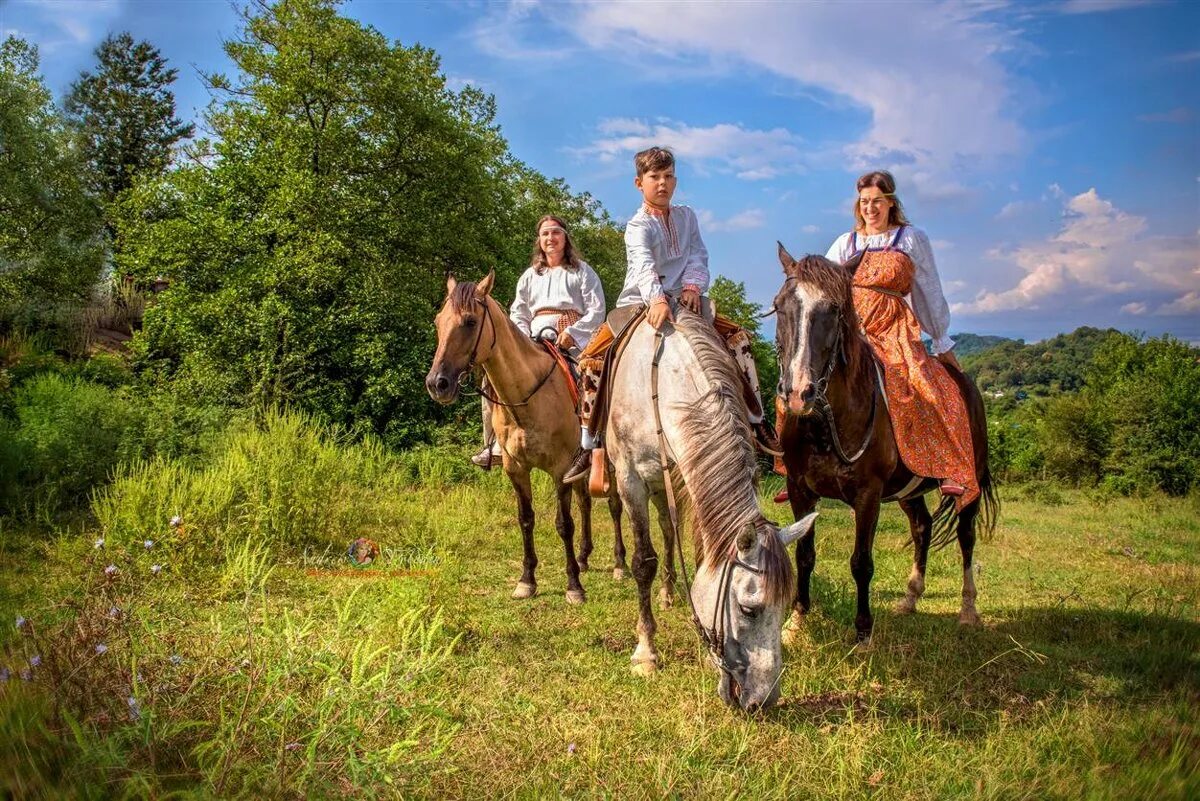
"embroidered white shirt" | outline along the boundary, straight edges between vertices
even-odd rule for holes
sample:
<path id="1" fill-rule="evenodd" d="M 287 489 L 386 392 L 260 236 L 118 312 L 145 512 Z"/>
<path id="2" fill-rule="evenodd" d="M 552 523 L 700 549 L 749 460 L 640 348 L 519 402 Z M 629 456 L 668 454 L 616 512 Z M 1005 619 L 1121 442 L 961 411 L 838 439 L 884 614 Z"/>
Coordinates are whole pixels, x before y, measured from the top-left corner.
<path id="1" fill-rule="evenodd" d="M 685 285 L 695 285 L 704 295 L 709 287 L 708 252 L 701 238 L 696 214 L 688 206 L 672 205 L 668 225 L 661 216 L 651 214 L 643 206 L 629 221 L 625 230 L 627 269 L 624 285 L 616 303 L 618 307 L 639 304 L 648 304 L 661 294 L 678 297 Z"/>
<path id="2" fill-rule="evenodd" d="M 945 298 L 930 243 L 925 231 L 907 224 L 894 248 L 905 253 L 913 262 L 915 271 L 911 294 L 906 299 L 912 309 L 923 331 L 933 339 L 933 353 L 938 354 L 951 350 L 955 344 L 948 334 L 950 319 L 949 307 Z M 890 244 L 896 233 L 895 228 L 883 233 L 869 236 L 859 232 L 856 238 L 857 249 L 881 249 Z M 842 263 L 855 254 L 850 244 L 851 234 L 847 233 L 840 236 L 833 244 L 826 255 L 829 259 Z"/>
<path id="3" fill-rule="evenodd" d="M 531 324 L 537 313 L 546 310 L 562 311 L 573 310 L 581 315 L 580 319 L 566 329 L 581 349 L 585 346 L 605 320 L 606 307 L 603 289 L 598 275 L 585 261 L 576 269 L 565 267 L 546 267 L 540 276 L 532 265 L 519 279 L 514 300 L 510 308 L 510 318 L 525 334 L 532 335 Z"/>

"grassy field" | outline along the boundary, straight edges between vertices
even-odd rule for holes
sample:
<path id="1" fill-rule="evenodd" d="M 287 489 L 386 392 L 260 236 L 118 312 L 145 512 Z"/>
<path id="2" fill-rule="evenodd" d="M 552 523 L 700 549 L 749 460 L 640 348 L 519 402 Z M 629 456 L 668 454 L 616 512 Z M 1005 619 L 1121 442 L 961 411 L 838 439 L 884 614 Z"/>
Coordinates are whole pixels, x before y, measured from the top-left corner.
<path id="1" fill-rule="evenodd" d="M 635 585 L 611 579 L 611 528 L 602 504 L 585 606 L 569 606 L 548 486 L 538 484 L 539 597 L 519 603 L 508 598 L 519 574 L 520 542 L 512 496 L 497 473 L 462 483 L 394 478 L 356 467 L 355 477 L 323 489 L 339 539 L 323 551 L 321 534 L 291 532 L 293 547 L 276 550 L 268 537 L 229 535 L 217 559 L 199 541 L 219 536 L 216 526 L 247 526 L 247 516 L 219 518 L 173 530 L 163 518 L 143 525 L 163 533 L 147 547 L 136 524 L 97 500 L 100 521 L 77 524 L 48 539 L 4 531 L 0 608 L 6 622 L 0 661 L 11 673 L 0 689 L 0 791 L 13 796 L 299 797 L 380 796 L 456 797 L 1085 798 L 1193 798 L 1200 794 L 1200 568 L 1200 507 L 1196 500 L 1102 500 L 1084 493 L 1007 490 L 997 536 L 977 548 L 980 628 L 966 631 L 956 624 L 961 576 L 956 549 L 931 554 L 925 597 L 917 616 L 895 616 L 911 560 L 900 510 L 884 511 L 876 552 L 874 645 L 864 652 L 852 648 L 853 586 L 849 575 L 850 515 L 840 504 L 824 503 L 818 527 L 815 608 L 797 645 L 786 649 L 781 705 L 760 719 L 726 709 L 682 604 L 659 614 L 663 672 L 647 681 L 629 673 L 636 615 Z M 363 570 L 351 568 L 342 555 L 346 531 L 378 540 L 386 558 Z"/>

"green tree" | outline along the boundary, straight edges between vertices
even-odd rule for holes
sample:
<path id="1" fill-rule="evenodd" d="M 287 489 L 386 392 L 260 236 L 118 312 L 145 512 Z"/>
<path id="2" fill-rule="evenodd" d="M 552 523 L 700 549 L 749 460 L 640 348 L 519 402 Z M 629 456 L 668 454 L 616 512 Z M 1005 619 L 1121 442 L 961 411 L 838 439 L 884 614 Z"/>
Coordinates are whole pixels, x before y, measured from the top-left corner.
<path id="1" fill-rule="evenodd" d="M 341 16 L 331 0 L 290 0 L 251 9 L 242 35 L 225 47 L 239 74 L 207 76 L 216 97 L 206 122 L 218 139 L 194 144 L 189 162 L 160 180 L 137 183 L 120 207 L 126 246 L 117 258 L 122 269 L 140 276 L 168 275 L 172 285 L 147 313 L 139 350 L 143 365 L 157 365 L 204 394 L 228 403 L 294 404 L 358 431 L 373 431 L 398 446 L 429 435 L 431 426 L 453 414 L 431 404 L 422 384 L 434 349 L 432 318 L 442 301 L 447 272 L 473 280 L 496 268 L 498 297 L 508 297 L 528 262 L 535 220 L 542 213 L 565 213 L 591 259 L 610 241 L 605 217 L 588 197 L 573 197 L 562 183 L 545 180 L 511 157 L 494 121 L 494 99 L 472 87 L 450 91 L 432 50 L 389 43 L 378 31 Z"/>
<path id="2" fill-rule="evenodd" d="M 83 297 L 94 285 L 104 262 L 98 208 L 86 191 L 82 179 L 86 171 L 39 75 L 37 49 L 12 35 L 0 45 L 0 300 L 17 300 L 36 303 L 48 298 Z"/>
<path id="3" fill-rule="evenodd" d="M 183 122 L 175 116 L 175 98 L 169 87 L 177 78 L 177 70 L 166 66 L 166 59 L 147 41 L 135 41 L 129 33 L 108 36 L 95 51 L 97 66 L 95 72 L 83 71 L 72 86 L 65 102 L 65 110 L 82 135 L 94 190 L 109 202 L 132 185 L 134 178 L 141 173 L 161 174 L 168 168 L 175 145 L 193 134 L 194 126 Z"/>
<path id="4" fill-rule="evenodd" d="M 746 299 L 744 283 L 733 281 L 719 274 L 711 283 L 708 294 L 720 314 L 732 320 L 748 332 L 751 339 L 751 350 L 757 368 L 764 407 L 768 415 L 773 415 L 776 390 L 779 379 L 779 371 L 777 353 L 773 343 L 766 340 L 760 334 L 762 319 L 762 306 Z"/>

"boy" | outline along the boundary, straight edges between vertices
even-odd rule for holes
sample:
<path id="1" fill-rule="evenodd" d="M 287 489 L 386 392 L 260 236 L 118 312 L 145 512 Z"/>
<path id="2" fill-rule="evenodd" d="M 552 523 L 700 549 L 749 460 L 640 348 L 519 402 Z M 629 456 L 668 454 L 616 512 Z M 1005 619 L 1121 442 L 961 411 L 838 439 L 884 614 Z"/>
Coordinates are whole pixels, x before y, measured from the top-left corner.
<path id="1" fill-rule="evenodd" d="M 671 301 L 699 314 L 701 310 L 701 300 L 709 285 L 708 254 L 700 235 L 695 213 L 688 206 L 673 206 L 670 202 L 677 186 L 674 155 L 666 148 L 652 147 L 636 154 L 634 161 L 636 173 L 635 185 L 641 193 L 643 204 L 626 226 L 627 276 L 616 304 L 617 308 L 636 305 L 647 307 L 646 319 L 656 330 L 673 319 Z M 614 339 L 611 328 L 605 322 L 581 355 L 583 447 L 563 478 L 567 483 L 588 476 L 595 440 L 587 428 L 592 413 L 605 352 Z M 778 445 L 765 425 L 756 369 L 750 352 L 748 335 L 732 321 L 717 315 L 714 320 L 714 326 L 729 348 L 747 383 L 745 394 L 756 438 L 763 449 L 770 453 L 778 452 Z"/>

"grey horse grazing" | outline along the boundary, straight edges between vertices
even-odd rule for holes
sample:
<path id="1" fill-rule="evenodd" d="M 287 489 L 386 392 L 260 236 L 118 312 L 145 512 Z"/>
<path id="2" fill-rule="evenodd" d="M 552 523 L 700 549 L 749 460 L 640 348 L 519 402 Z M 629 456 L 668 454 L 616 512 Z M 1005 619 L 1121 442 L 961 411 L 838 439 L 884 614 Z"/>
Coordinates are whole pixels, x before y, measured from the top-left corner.
<path id="1" fill-rule="evenodd" d="M 741 394 L 741 379 L 728 352 L 708 321 L 681 308 L 661 336 L 644 322 L 634 332 L 612 377 L 611 414 L 607 432 L 608 454 L 614 465 L 618 491 L 634 525 L 635 545 L 632 567 L 639 593 L 638 643 L 631 660 L 634 673 L 647 676 L 658 670 L 659 656 L 654 644 L 656 625 L 651 605 L 651 591 L 659 560 L 650 537 L 649 503 L 653 499 L 668 550 L 678 539 L 672 526 L 663 467 L 664 457 L 673 464 L 673 481 L 690 511 L 698 565 L 690 597 L 697 627 L 722 675 L 717 692 L 729 705 L 751 711 L 768 708 L 778 700 L 782 661 L 781 628 L 796 585 L 785 546 L 811 529 L 815 513 L 781 531 L 759 511 L 755 488 L 756 465 L 747 410 Z"/>

